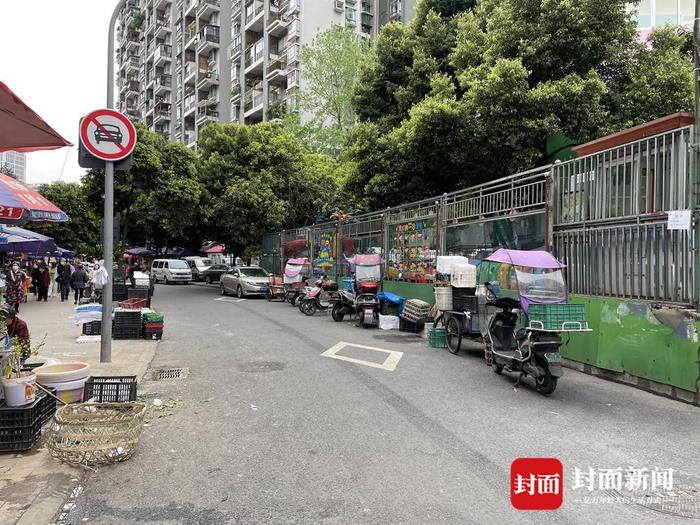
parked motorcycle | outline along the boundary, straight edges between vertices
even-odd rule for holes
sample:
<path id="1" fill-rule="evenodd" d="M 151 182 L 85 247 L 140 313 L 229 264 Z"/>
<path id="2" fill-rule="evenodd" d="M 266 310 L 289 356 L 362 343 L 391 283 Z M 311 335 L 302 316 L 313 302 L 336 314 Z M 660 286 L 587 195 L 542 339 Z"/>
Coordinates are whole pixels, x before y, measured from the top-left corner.
<path id="1" fill-rule="evenodd" d="M 516 387 L 524 376 L 534 377 L 537 391 L 545 396 L 555 391 L 559 378 L 563 376 L 560 348 L 563 344 L 559 332 L 589 332 L 582 305 L 568 304 L 566 288 L 560 264 L 555 258 L 546 252 L 530 252 L 500 249 L 482 261 L 479 269 L 480 281 L 485 282 L 487 301 L 481 315 L 487 315 L 482 334 L 485 346 L 485 355 L 487 362 L 498 375 L 505 371 L 518 374 Z M 482 279 L 483 274 L 487 276 L 490 280 Z"/>
<path id="2" fill-rule="evenodd" d="M 348 291 L 342 289 L 339 293 L 338 299 L 335 303 L 331 312 L 333 320 L 337 322 L 342 322 L 347 314 L 353 315 L 356 312 L 355 295 Z"/>
<path id="3" fill-rule="evenodd" d="M 307 316 L 313 316 L 318 311 L 324 311 L 332 308 L 337 300 L 339 295 L 337 283 L 331 282 L 322 278 L 317 281 L 314 288 L 306 294 L 304 298 L 298 301 L 299 305 L 299 310 Z"/>

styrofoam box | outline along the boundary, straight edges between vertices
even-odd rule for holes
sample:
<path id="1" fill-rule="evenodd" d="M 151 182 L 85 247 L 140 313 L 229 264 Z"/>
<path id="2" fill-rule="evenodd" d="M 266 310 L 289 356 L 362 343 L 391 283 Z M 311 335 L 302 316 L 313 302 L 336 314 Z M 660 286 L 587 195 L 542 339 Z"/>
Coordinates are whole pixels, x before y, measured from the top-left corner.
<path id="1" fill-rule="evenodd" d="M 453 273 L 451 279 L 451 283 L 453 287 L 462 288 L 467 288 L 476 287 L 476 266 L 468 264 L 466 265 L 453 265 Z"/>
<path id="2" fill-rule="evenodd" d="M 385 315 L 379 314 L 379 327 L 384 330 L 398 330 L 400 325 L 399 326 L 400 321 L 398 316 L 389 315 Z"/>

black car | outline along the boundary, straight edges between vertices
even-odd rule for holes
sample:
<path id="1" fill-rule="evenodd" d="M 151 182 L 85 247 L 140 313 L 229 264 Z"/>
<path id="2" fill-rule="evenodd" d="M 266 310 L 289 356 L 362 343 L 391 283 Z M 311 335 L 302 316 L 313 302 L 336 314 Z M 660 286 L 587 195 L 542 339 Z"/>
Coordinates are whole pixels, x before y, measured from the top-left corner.
<path id="1" fill-rule="evenodd" d="M 96 128 L 94 132 L 95 139 L 98 144 L 102 141 L 105 142 L 110 142 L 120 144 L 122 143 L 123 137 L 119 127 L 115 125 L 107 124 L 103 124 Z"/>
<path id="2" fill-rule="evenodd" d="M 219 281 L 221 276 L 231 268 L 225 264 L 216 264 L 211 266 L 205 270 L 201 271 L 200 275 L 200 279 L 205 281 L 207 285 Z"/>

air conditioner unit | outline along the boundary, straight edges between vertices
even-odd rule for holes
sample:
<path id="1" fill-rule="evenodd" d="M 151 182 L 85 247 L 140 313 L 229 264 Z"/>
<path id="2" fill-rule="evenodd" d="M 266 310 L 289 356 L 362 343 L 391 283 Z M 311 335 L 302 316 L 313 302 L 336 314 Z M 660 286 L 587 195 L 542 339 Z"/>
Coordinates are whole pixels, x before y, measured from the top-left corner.
<path id="1" fill-rule="evenodd" d="M 344 0 L 334 0 L 335 2 L 335 11 L 340 12 L 342 13 L 344 10 Z"/>

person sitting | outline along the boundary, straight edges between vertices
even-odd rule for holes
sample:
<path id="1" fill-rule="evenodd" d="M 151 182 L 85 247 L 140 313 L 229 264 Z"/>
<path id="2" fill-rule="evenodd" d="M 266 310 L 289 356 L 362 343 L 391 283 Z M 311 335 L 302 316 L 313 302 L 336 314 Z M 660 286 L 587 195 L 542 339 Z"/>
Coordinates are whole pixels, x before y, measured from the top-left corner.
<path id="1" fill-rule="evenodd" d="M 22 356 L 22 359 L 27 359 L 30 354 L 30 336 L 26 322 L 17 317 L 16 312 L 10 305 L 4 305 L 0 310 L 0 319 L 4 319 L 7 329 L 7 338 L 11 341 L 17 340 L 20 345 L 24 346 L 25 350 Z"/>

